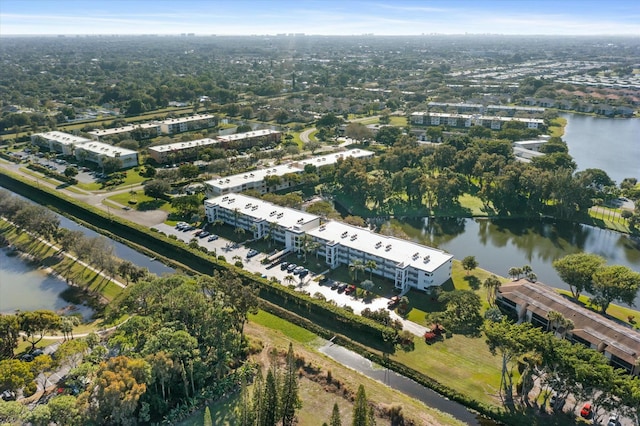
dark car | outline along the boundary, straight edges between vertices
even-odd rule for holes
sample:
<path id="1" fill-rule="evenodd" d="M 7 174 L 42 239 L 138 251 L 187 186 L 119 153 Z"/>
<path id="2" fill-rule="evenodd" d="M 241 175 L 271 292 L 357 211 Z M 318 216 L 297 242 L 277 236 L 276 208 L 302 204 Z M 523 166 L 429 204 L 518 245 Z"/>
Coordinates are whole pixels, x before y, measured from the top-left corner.
<path id="1" fill-rule="evenodd" d="M 347 286 L 347 284 L 345 283 L 340 283 L 337 288 L 337 291 L 340 293 L 344 292 L 346 290 Z"/>
<path id="2" fill-rule="evenodd" d="M 394 309 L 396 305 L 397 306 L 400 301 L 400 297 L 396 295 L 394 296 L 392 296 L 388 302 L 387 305 L 389 309 Z"/>
<path id="3" fill-rule="evenodd" d="M 299 273 L 299 277 L 302 278 L 308 275 L 309 274 L 309 270 L 305 268 L 306 269 L 304 269 Z"/>
<path id="4" fill-rule="evenodd" d="M 30 354 L 23 354 L 25 355 L 20 356 L 20 360 L 24 361 L 25 362 L 31 362 L 34 360 L 34 356 Z"/>
<path id="5" fill-rule="evenodd" d="M 280 266 L 280 269 L 283 270 L 287 269 L 288 266 L 288 262 L 282 262 Z"/>

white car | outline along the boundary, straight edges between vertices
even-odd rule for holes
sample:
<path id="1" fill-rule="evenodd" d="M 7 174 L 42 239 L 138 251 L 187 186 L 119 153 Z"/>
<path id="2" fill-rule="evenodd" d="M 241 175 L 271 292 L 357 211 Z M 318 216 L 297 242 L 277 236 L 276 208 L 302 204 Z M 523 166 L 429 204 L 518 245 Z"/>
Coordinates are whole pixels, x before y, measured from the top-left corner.
<path id="1" fill-rule="evenodd" d="M 609 418 L 607 425 L 608 426 L 618 426 L 619 424 L 619 414 L 617 413 L 612 413 Z"/>

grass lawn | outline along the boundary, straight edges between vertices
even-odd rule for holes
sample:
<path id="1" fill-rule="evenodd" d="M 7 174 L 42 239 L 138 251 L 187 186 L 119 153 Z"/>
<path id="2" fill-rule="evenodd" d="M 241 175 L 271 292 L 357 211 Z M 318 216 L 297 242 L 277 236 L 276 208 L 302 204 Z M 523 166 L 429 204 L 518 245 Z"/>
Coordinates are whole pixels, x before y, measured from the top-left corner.
<path id="1" fill-rule="evenodd" d="M 257 315 L 249 315 L 249 320 L 255 323 L 279 332 L 288 337 L 300 343 L 308 343 L 316 339 L 318 337 L 311 332 L 305 329 L 287 321 L 264 311 L 260 310 Z"/>
<path id="2" fill-rule="evenodd" d="M 126 192 L 115 194 L 107 198 L 107 199 L 124 206 L 129 206 L 135 210 L 142 211 L 160 209 L 164 211 L 171 212 L 171 204 L 164 200 L 157 200 L 144 194 L 143 190 L 138 190 L 135 195 Z M 137 203 L 131 204 L 128 202 L 135 200 Z"/>
<path id="3" fill-rule="evenodd" d="M 559 117 L 552 120 L 548 130 L 551 137 L 562 137 L 564 134 L 564 130 L 568 121 L 565 118 Z"/>
<path id="4" fill-rule="evenodd" d="M 390 116 L 390 122 L 389 124 L 393 126 L 402 127 L 407 126 L 407 118 L 403 116 Z"/>

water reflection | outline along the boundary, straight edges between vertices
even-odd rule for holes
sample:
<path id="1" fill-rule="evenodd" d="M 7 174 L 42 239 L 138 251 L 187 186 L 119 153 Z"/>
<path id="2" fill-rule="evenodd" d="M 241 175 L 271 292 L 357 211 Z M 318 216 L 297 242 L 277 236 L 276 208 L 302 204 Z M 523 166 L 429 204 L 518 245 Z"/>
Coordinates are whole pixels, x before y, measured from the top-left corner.
<path id="1" fill-rule="evenodd" d="M 395 219 L 390 221 L 391 226 L 398 226 L 412 239 L 423 244 L 437 247 L 452 253 L 458 260 L 470 255 L 475 256 L 481 267 L 497 274 L 505 276 L 509 268 L 515 266 L 531 265 L 541 282 L 560 288 L 569 289 L 558 276 L 552 266 L 553 261 L 566 255 L 583 251 L 600 255 L 607 260 L 608 264 L 620 264 L 640 272 L 640 247 L 632 240 L 623 234 L 586 225 L 550 220 L 511 220 L 418 218 L 400 221 Z"/>

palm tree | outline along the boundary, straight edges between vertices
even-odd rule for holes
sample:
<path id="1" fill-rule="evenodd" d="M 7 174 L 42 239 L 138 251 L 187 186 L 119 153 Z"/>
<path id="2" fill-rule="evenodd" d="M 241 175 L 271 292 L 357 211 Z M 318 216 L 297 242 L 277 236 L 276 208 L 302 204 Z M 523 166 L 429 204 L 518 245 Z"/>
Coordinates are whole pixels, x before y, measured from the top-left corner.
<path id="1" fill-rule="evenodd" d="M 508 275 L 514 279 L 519 279 L 521 274 L 523 273 L 522 268 L 515 267 L 511 267 L 508 271 Z"/>
<path id="2" fill-rule="evenodd" d="M 295 280 L 294 276 L 290 274 L 284 277 L 285 284 L 286 282 L 289 285 L 293 284 L 293 283 Z"/>
<path id="3" fill-rule="evenodd" d="M 354 276 L 354 280 L 357 281 L 358 270 L 359 271 L 364 271 L 365 267 L 363 262 L 358 259 L 356 259 L 352 261 L 352 262 L 349 266 L 350 271 L 352 272 Z"/>
<path id="4" fill-rule="evenodd" d="M 560 313 L 556 311 L 552 310 L 547 313 L 548 324 L 547 325 L 547 330 L 545 331 L 550 331 L 552 327 L 553 324 L 555 326 L 552 328 L 558 328 L 565 318 L 564 317 L 561 313 Z"/>
<path id="5" fill-rule="evenodd" d="M 497 293 L 501 285 L 501 283 L 497 276 L 492 275 L 484 281 L 483 286 L 487 293 L 487 302 L 493 307 L 497 296 Z"/>
<path id="6" fill-rule="evenodd" d="M 370 280 L 372 280 L 372 276 L 373 270 L 377 269 L 377 263 L 373 260 L 367 260 L 365 264 L 365 267 L 369 270 L 370 274 Z"/>

